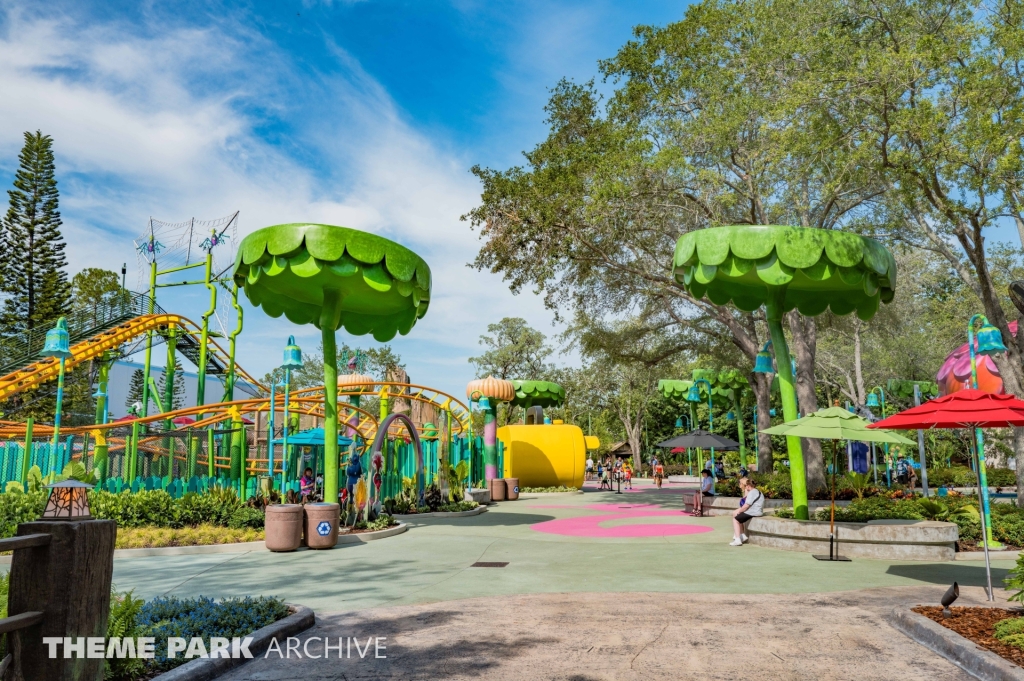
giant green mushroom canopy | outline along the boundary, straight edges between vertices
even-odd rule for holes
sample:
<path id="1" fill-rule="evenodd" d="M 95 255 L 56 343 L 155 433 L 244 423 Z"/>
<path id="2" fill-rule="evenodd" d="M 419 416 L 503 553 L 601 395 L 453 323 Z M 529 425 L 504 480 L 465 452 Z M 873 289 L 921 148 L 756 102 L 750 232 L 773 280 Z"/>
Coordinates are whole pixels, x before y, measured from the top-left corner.
<path id="1" fill-rule="evenodd" d="M 686 400 L 690 388 L 695 384 L 693 380 L 661 379 L 658 383 L 658 391 L 667 399 Z M 711 394 L 711 400 L 714 407 L 728 408 L 732 405 L 733 393 L 730 389 L 712 385 Z M 707 403 L 708 389 L 704 383 L 697 383 L 702 403 Z"/>
<path id="2" fill-rule="evenodd" d="M 239 247 L 233 274 L 235 282 L 243 288 L 250 301 L 272 317 L 284 316 L 296 324 L 314 324 L 319 328 L 344 329 L 354 335 L 371 334 L 378 341 L 388 341 L 398 333 L 405 335 L 428 310 L 431 283 L 429 267 L 423 259 L 405 247 L 379 236 L 344 227 L 315 224 L 285 224 L 260 229 L 247 236 Z"/>
<path id="3" fill-rule="evenodd" d="M 566 396 L 565 390 L 557 383 L 539 380 L 513 380 L 512 383 L 515 390 L 515 395 L 510 404 L 527 409 L 533 406 L 539 406 L 545 408 L 561 406 L 565 402 Z"/>
<path id="4" fill-rule="evenodd" d="M 321 329 L 324 349 L 325 411 L 325 462 L 338 462 L 337 441 L 337 365 L 335 333 L 340 327 L 354 335 L 370 334 L 378 341 L 388 341 L 398 334 L 405 335 L 426 312 L 430 297 L 430 270 L 425 261 L 410 250 L 385 238 L 348 228 L 328 225 L 295 223 L 267 227 L 251 233 L 240 244 L 232 276 L 251 302 L 272 317 L 284 316 L 296 324 L 312 324 Z M 337 500 L 339 471 L 337 465 L 325 465 L 324 501 Z"/>
<path id="5" fill-rule="evenodd" d="M 785 420 L 792 421 L 798 417 L 789 352 L 782 326 L 782 315 L 794 309 L 807 316 L 816 316 L 829 309 L 840 316 L 855 312 L 863 320 L 871 319 L 880 303 L 893 300 L 897 266 L 892 256 L 878 241 L 854 234 L 831 230 L 782 226 L 751 226 L 737 225 L 698 230 L 681 236 L 677 243 L 673 260 L 674 276 L 696 299 L 706 298 L 717 305 L 732 305 L 743 311 L 753 311 L 764 305 L 778 370 Z M 796 518 L 808 518 L 805 468 L 799 438 L 787 437 Z"/>
<path id="6" fill-rule="evenodd" d="M 732 304 L 742 311 L 752 311 L 771 302 L 773 290 L 782 289 L 781 303 L 782 313 L 795 309 L 805 316 L 818 316 L 828 309 L 839 316 L 856 312 L 861 319 L 869 320 L 877 310 L 879 301 L 887 303 L 893 300 L 897 266 L 891 254 L 874 239 L 840 231 L 782 226 L 753 226 L 737 225 L 699 230 L 685 234 L 677 242 L 673 261 L 675 277 L 696 298 L 706 297 L 717 305 Z"/>

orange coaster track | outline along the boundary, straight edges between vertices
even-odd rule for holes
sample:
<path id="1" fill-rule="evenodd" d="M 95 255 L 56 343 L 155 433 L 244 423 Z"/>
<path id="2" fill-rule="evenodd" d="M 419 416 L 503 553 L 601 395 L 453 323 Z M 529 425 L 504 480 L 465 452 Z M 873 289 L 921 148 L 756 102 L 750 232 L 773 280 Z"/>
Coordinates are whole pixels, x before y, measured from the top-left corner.
<path id="1" fill-rule="evenodd" d="M 115 349 L 151 331 L 159 331 L 175 327 L 198 340 L 201 333 L 200 327 L 190 320 L 179 315 L 164 313 L 140 316 L 106 330 L 71 346 L 72 357 L 65 361 L 66 370 L 83 363 L 101 357 L 104 352 Z M 59 361 L 55 358 L 42 358 L 0 378 L 0 400 L 4 400 L 22 391 L 31 389 L 57 378 L 59 373 Z M 224 365 L 228 365 L 228 353 L 211 338 L 208 348 L 209 353 L 219 358 Z M 267 389 L 236 363 L 235 368 L 237 376 L 263 391 Z"/>

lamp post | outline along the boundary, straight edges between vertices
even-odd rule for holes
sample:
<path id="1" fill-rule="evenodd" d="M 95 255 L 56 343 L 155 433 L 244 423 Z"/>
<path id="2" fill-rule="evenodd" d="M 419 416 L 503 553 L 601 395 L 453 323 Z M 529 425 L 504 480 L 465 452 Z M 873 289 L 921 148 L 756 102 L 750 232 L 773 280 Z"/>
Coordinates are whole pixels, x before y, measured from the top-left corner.
<path id="1" fill-rule="evenodd" d="M 675 423 L 675 429 L 683 429 L 684 425 L 683 419 L 686 418 L 686 431 L 692 430 L 692 423 L 688 415 L 684 414 L 680 414 Z M 687 458 L 688 472 L 692 477 L 692 464 L 690 448 L 687 448 Z"/>
<path id="2" fill-rule="evenodd" d="M 49 460 L 49 479 L 52 481 L 56 474 L 56 459 L 61 419 L 66 359 L 72 357 L 69 347 L 69 335 L 66 321 L 64 317 L 60 317 L 54 328 L 47 332 L 44 347 L 39 355 L 46 357 L 54 357 L 59 359 L 59 370 L 53 435 Z"/>
<path id="3" fill-rule="evenodd" d="M 996 327 L 992 326 L 984 315 L 974 314 L 967 324 L 968 346 L 970 354 L 971 376 L 971 388 L 978 389 L 976 359 L 976 355 L 992 355 L 1005 353 L 1007 349 L 1003 343 L 1001 332 Z M 985 460 L 983 445 L 983 437 L 981 429 L 975 429 L 975 434 L 977 454 L 977 470 L 986 530 L 985 542 L 989 548 L 1001 549 L 1003 545 L 993 540 L 991 532 L 991 519 Z M 983 324 L 975 335 L 974 328 L 975 324 L 979 319 Z"/>
<path id="4" fill-rule="evenodd" d="M 770 351 L 773 342 L 769 340 L 756 355 L 753 371 L 755 373 L 770 374 L 775 372 L 773 357 Z M 755 405 L 753 409 L 755 438 L 755 452 L 759 460 L 759 439 L 758 435 L 759 427 L 757 406 Z M 774 414 L 774 410 L 770 410 L 769 418 Z M 769 399 L 771 392 L 769 388 Z"/>
<path id="5" fill-rule="evenodd" d="M 710 383 L 705 379 L 700 378 L 694 381 L 687 394 L 687 401 L 693 404 L 701 402 L 700 392 L 697 384 L 703 383 L 707 386 L 708 394 L 709 420 L 709 432 L 713 432 L 712 387 Z M 714 447 L 710 448 L 712 471 L 712 492 L 715 492 L 715 464 Z"/>
<path id="6" fill-rule="evenodd" d="M 284 394 L 284 422 L 282 434 L 282 493 L 284 493 L 287 479 L 288 455 L 289 415 L 290 391 L 290 378 L 292 369 L 299 369 L 303 366 L 301 349 L 296 345 L 294 336 L 289 336 L 287 345 L 284 351 L 283 362 L 281 366 L 285 371 Z"/>
<path id="7" fill-rule="evenodd" d="M 881 408 L 882 417 L 884 418 L 886 414 L 886 402 L 884 390 L 880 385 L 872 388 L 866 399 L 865 406 L 873 408 Z M 885 458 L 887 487 L 891 487 L 891 475 L 888 443 L 883 444 Z M 873 456 L 872 466 L 874 471 L 875 460 Z M 874 442 L 871 446 L 874 453 Z M 877 472 L 874 479 L 877 483 Z"/>

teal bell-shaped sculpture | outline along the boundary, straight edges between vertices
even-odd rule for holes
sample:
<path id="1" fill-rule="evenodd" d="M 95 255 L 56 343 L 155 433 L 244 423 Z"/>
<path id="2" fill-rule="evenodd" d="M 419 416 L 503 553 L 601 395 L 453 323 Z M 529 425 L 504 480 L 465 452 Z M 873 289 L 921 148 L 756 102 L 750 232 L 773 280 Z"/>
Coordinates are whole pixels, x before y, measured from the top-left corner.
<path id="1" fill-rule="evenodd" d="M 770 341 L 764 345 L 761 351 L 757 353 L 753 371 L 756 373 L 774 373 L 773 359 L 771 354 L 768 349 L 771 345 Z"/>
<path id="2" fill-rule="evenodd" d="M 992 355 L 1005 353 L 1007 349 L 1003 343 L 1001 333 L 999 329 L 989 323 L 987 319 L 984 319 L 984 323 L 980 330 L 976 333 L 977 345 L 976 353 L 980 355 Z"/>
<path id="3" fill-rule="evenodd" d="M 284 351 L 282 369 L 298 369 L 303 366 L 301 349 L 295 343 L 294 336 L 289 336 L 287 345 Z"/>
<path id="4" fill-rule="evenodd" d="M 736 416 L 734 412 L 730 410 L 730 411 L 727 412 L 726 417 L 727 420 L 732 421 L 736 420 Z"/>
<path id="5" fill-rule="evenodd" d="M 676 419 L 675 424 L 675 428 L 678 429 L 682 429 L 683 427 L 683 421 L 681 417 Z"/>
<path id="6" fill-rule="evenodd" d="M 54 328 L 48 331 L 45 338 L 45 343 L 40 355 L 46 357 L 54 357 L 60 359 L 67 359 L 72 357 L 69 346 L 69 334 L 65 318 L 61 317 Z"/>
<path id="7" fill-rule="evenodd" d="M 701 398 L 699 389 L 695 383 L 689 389 L 686 398 L 687 401 L 697 403 L 701 402 Z"/>
<path id="8" fill-rule="evenodd" d="M 866 406 L 874 408 L 880 406 L 878 395 L 873 392 L 867 396 L 866 401 Z"/>

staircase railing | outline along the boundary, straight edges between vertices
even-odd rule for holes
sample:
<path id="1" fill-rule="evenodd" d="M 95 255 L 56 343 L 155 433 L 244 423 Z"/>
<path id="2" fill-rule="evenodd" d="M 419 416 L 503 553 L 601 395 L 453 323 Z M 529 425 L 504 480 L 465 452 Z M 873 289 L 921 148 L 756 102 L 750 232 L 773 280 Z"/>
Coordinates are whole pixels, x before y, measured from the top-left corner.
<path id="1" fill-rule="evenodd" d="M 147 294 L 125 291 L 113 295 L 99 304 L 75 306 L 66 317 L 71 343 L 87 339 L 101 332 L 131 319 L 150 312 L 150 300 Z M 53 324 L 48 324 L 33 329 L 8 336 L 0 340 L 0 375 L 8 374 L 37 360 L 45 342 L 45 336 Z M 156 314 L 165 312 L 157 305 L 152 309 Z"/>

